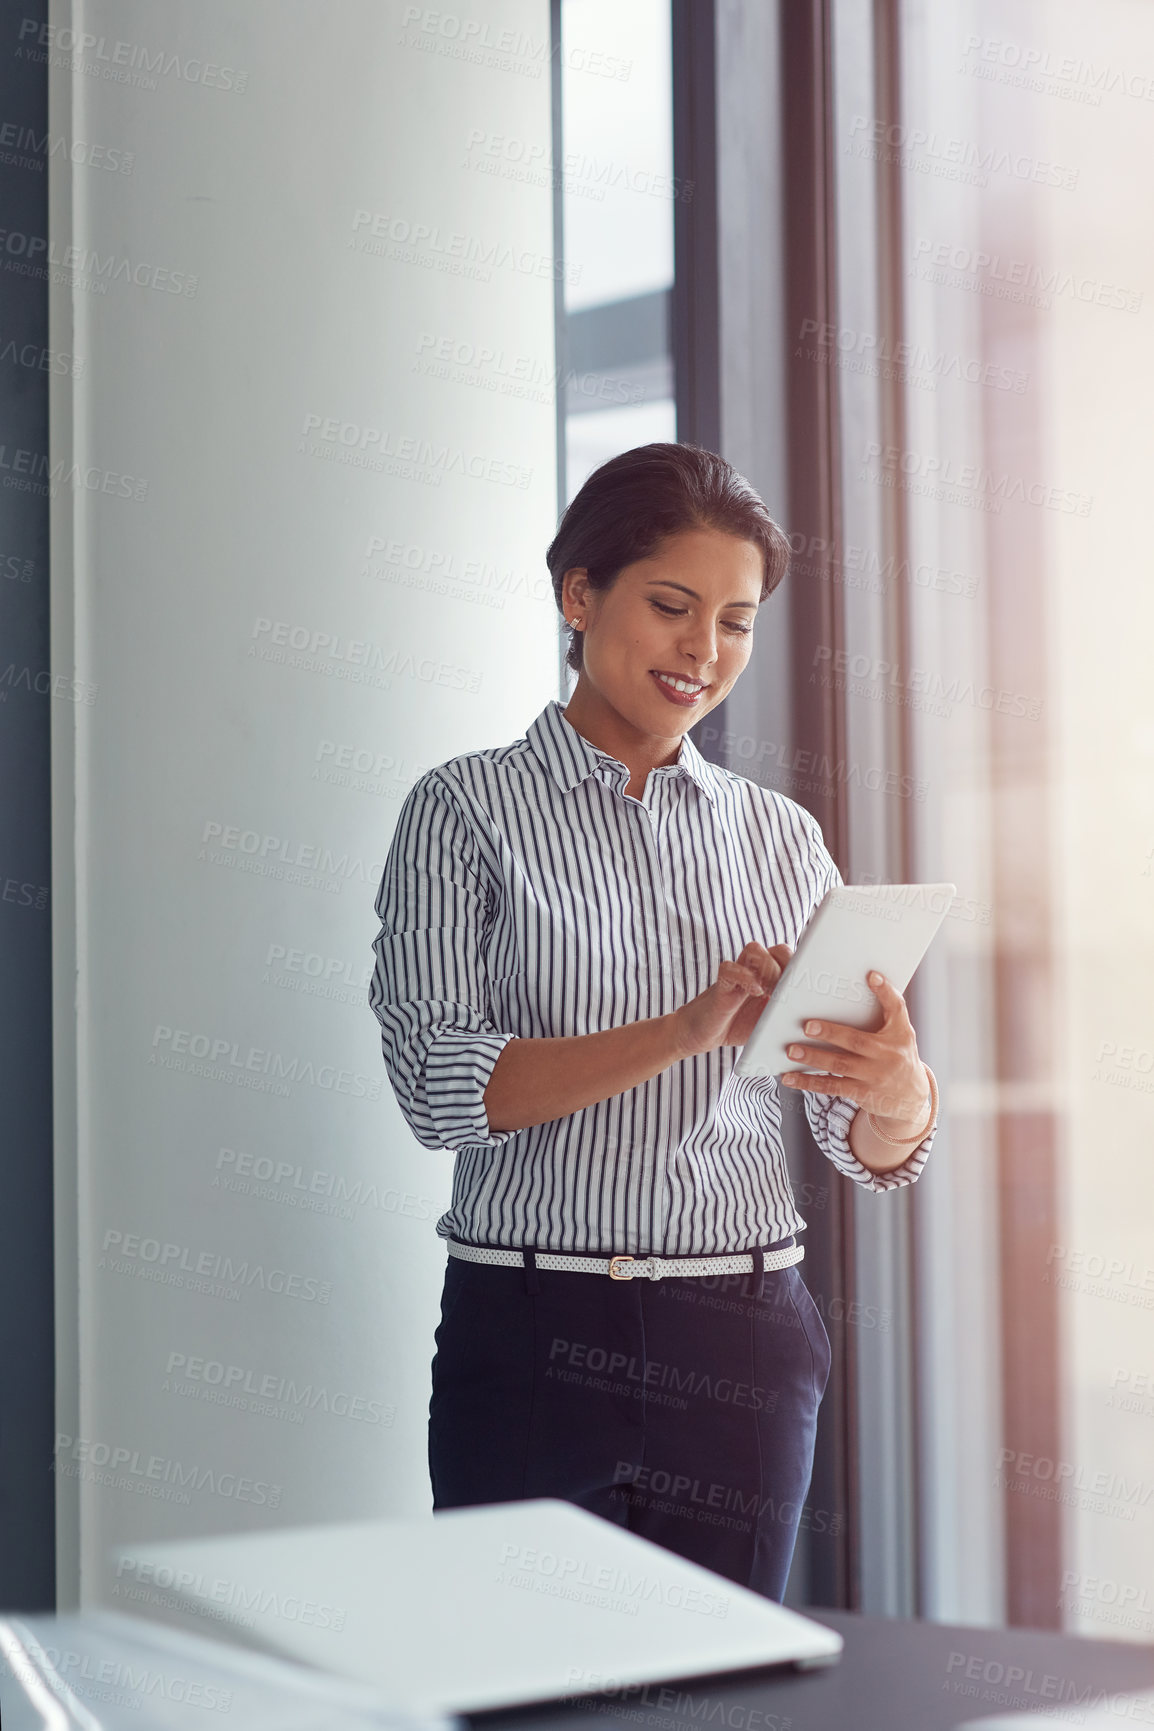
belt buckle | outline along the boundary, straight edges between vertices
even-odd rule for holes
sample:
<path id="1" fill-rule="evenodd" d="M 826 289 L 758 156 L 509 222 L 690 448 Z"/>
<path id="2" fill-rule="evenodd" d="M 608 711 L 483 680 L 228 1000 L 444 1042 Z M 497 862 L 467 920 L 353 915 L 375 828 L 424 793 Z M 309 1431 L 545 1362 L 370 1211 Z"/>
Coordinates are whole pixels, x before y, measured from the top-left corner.
<path id="1" fill-rule="evenodd" d="M 610 1279 L 630 1281 L 633 1277 L 632 1271 L 624 1272 L 618 1272 L 618 1265 L 635 1261 L 632 1255 L 616 1255 L 610 1258 L 608 1272 Z"/>

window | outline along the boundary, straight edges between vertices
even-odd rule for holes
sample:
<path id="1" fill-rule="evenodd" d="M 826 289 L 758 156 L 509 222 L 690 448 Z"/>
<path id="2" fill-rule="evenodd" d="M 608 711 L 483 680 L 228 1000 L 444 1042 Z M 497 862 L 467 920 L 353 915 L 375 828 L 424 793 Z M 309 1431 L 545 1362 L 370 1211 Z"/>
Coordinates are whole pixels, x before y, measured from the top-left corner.
<path id="1" fill-rule="evenodd" d="M 564 506 L 595 467 L 619 452 L 641 444 L 676 438 L 670 339 L 670 298 L 674 267 L 674 242 L 669 0 L 639 0 L 624 7 L 615 0 L 561 0 L 561 153 L 556 195 L 561 199 L 566 283 L 559 344 L 563 388 Z"/>

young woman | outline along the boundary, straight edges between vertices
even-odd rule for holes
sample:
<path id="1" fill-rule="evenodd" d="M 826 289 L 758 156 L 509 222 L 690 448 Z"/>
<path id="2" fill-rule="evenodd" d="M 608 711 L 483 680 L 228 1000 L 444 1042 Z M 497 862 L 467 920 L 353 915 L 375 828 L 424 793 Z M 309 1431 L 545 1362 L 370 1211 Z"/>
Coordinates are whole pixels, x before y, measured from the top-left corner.
<path id="1" fill-rule="evenodd" d="M 774 1599 L 782 1598 L 811 1471 L 817 1410 L 829 1375 L 829 1339 L 797 1269 L 802 1228 L 785 1167 L 776 1080 L 736 1077 L 734 1066 L 812 909 L 840 877 L 813 818 L 789 798 L 704 760 L 687 731 L 731 691 L 749 660 L 756 613 L 785 574 L 789 545 L 756 492 L 721 457 L 688 445 L 652 444 L 619 455 L 593 473 L 565 511 L 547 556 L 578 682 L 566 706 L 552 700 L 515 742 L 458 756 L 420 777 L 402 806 L 375 909 L 381 921 L 370 1001 L 381 1024 L 385 1067 L 406 1120 L 423 1146 L 456 1150 L 452 1205 L 436 1226 L 449 1251 L 433 1367 L 429 1456 L 435 1508 L 546 1496 L 568 1499 Z M 871 975 L 885 1023 L 875 1034 L 822 1022 L 805 1030 L 838 1050 L 831 1075 L 790 1074 L 820 1148 L 845 1175 L 873 1191 L 913 1182 L 929 1153 L 938 1101 L 900 994 Z M 797 1045 L 790 1057 L 830 1067 L 830 1055 Z"/>

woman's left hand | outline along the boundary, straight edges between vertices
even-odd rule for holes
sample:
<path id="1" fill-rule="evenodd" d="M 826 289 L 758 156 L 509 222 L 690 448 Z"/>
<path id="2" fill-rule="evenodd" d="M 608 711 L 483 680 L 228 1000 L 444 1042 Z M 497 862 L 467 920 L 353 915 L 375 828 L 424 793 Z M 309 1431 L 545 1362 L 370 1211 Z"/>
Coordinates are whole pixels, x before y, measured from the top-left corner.
<path id="1" fill-rule="evenodd" d="M 866 981 L 882 1007 L 883 1021 L 880 1028 L 872 1033 L 832 1021 L 806 1021 L 803 1032 L 823 1042 L 822 1047 L 791 1043 L 786 1050 L 791 1060 L 830 1071 L 825 1075 L 808 1075 L 791 1070 L 780 1077 L 782 1086 L 851 1100 L 877 1119 L 882 1129 L 892 1136 L 914 1131 L 925 1122 L 931 1096 L 926 1069 L 918 1054 L 916 1038 L 903 996 L 878 973 L 871 973 Z"/>

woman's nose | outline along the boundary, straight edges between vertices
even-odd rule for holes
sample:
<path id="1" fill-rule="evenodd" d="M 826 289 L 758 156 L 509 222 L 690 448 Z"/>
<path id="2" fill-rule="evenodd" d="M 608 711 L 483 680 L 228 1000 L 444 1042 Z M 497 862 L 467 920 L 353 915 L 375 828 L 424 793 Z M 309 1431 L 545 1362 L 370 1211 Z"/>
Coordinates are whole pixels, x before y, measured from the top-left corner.
<path id="1" fill-rule="evenodd" d="M 707 622 L 698 622 L 686 629 L 682 636 L 682 648 L 701 666 L 706 666 L 717 658 L 718 635 L 717 627 Z"/>

